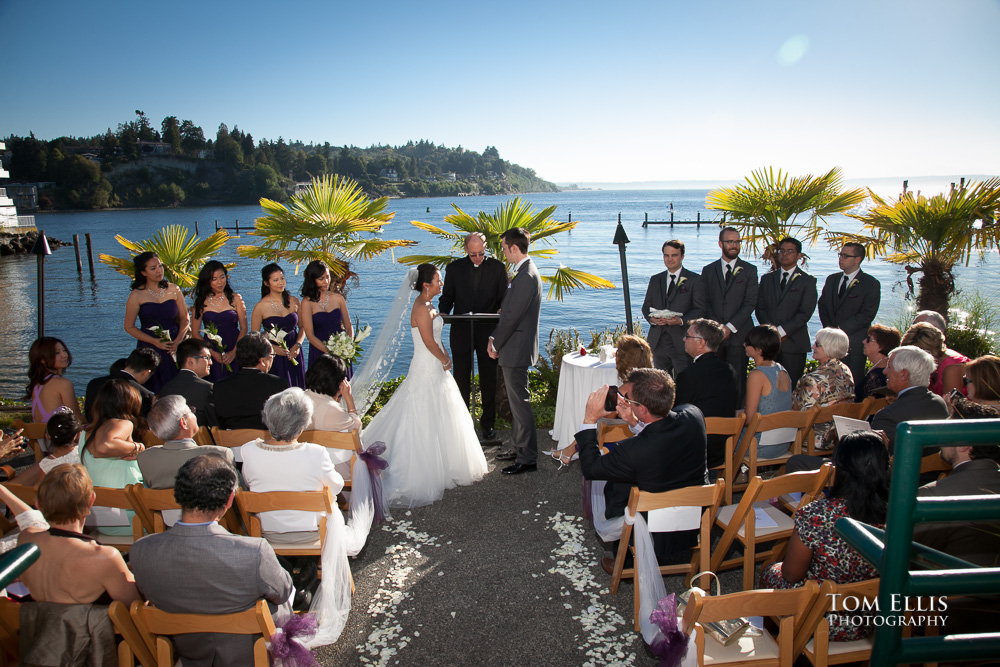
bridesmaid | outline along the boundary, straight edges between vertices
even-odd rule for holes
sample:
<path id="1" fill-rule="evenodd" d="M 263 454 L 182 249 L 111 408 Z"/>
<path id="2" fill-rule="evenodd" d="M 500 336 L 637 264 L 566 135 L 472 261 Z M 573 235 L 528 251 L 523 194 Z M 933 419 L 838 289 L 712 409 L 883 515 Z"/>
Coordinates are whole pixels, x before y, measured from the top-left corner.
<path id="1" fill-rule="evenodd" d="M 302 352 L 302 344 L 305 337 L 305 330 L 299 327 L 299 300 L 288 292 L 284 273 L 278 264 L 272 263 L 262 268 L 261 300 L 255 305 L 251 317 L 251 330 L 255 331 L 262 330 L 266 332 L 274 326 L 287 333 L 284 339 L 287 351 L 276 345 L 272 345 L 275 356 L 269 373 L 286 380 L 290 386 L 305 388 L 305 361 Z M 296 360 L 298 364 L 293 364 L 291 360 Z"/>
<path id="2" fill-rule="evenodd" d="M 70 380 L 64 377 L 65 372 L 72 362 L 72 355 L 62 340 L 52 337 L 45 337 L 34 340 L 29 350 L 29 382 L 24 399 L 31 401 L 32 421 L 36 423 L 47 423 L 50 417 L 61 407 L 67 407 L 74 413 L 79 421 L 84 422 L 73 384 Z"/>
<path id="3" fill-rule="evenodd" d="M 160 356 L 160 364 L 144 386 L 156 393 L 179 372 L 174 357 L 177 346 L 187 334 L 190 325 L 187 308 L 183 294 L 178 286 L 165 280 L 163 264 L 155 253 L 147 251 L 140 254 L 134 258 L 134 278 L 126 304 L 124 330 L 138 340 L 136 348 L 154 348 Z M 164 342 L 151 329 L 158 326 L 169 334 L 170 342 Z M 138 316 L 141 327 L 134 326 Z"/>
<path id="4" fill-rule="evenodd" d="M 353 336 L 353 332 L 345 298 L 339 292 L 330 292 L 331 278 L 329 269 L 322 261 L 314 260 L 307 265 L 304 274 L 304 281 L 301 293 L 303 297 L 300 312 L 300 322 L 310 342 L 309 367 L 327 351 L 324 345 L 332 334 L 344 331 Z M 350 366 L 348 365 L 348 380 L 354 375 Z"/>
<path id="5" fill-rule="evenodd" d="M 206 263 L 200 271 L 194 294 L 193 317 L 193 337 L 209 340 L 213 360 L 208 379 L 213 383 L 237 371 L 238 367 L 235 361 L 235 348 L 237 341 L 245 335 L 247 330 L 247 321 L 244 302 L 241 296 L 233 291 L 228 282 L 228 274 L 224 265 L 219 261 L 213 260 Z M 210 324 L 214 324 L 222 340 L 224 352 L 220 354 L 214 341 L 206 339 L 202 332 Z M 231 371 L 225 368 L 226 363 L 230 365 Z"/>

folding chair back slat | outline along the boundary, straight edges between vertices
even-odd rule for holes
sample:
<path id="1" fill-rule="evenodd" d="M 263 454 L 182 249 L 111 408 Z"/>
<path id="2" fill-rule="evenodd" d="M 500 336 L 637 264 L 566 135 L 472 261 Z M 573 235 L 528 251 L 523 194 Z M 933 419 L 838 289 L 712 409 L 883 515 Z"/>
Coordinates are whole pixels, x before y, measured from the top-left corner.
<path id="1" fill-rule="evenodd" d="M 784 464 L 791 455 L 801 453 L 806 434 L 813 425 L 817 409 L 802 411 L 791 410 L 763 415 L 756 413 L 750 420 L 738 447 L 734 462 L 747 464 L 749 468 L 749 478 L 755 477 L 758 473 L 757 468 L 762 465 Z M 791 443 L 788 453 L 771 459 L 759 460 L 757 456 L 757 436 L 767 431 L 783 428 L 795 428 L 795 436 Z"/>
<path id="2" fill-rule="evenodd" d="M 746 424 L 745 414 L 740 414 L 733 418 L 716 417 L 709 417 L 705 418 L 708 436 L 718 435 L 727 437 L 724 448 L 726 460 L 723 465 L 712 468 L 720 471 L 719 476 L 726 481 L 726 504 L 732 504 L 733 496 L 733 483 L 736 477 L 738 467 L 734 460 L 737 450 L 738 440 L 743 428 Z"/>
<path id="3" fill-rule="evenodd" d="M 873 605 L 877 598 L 880 579 L 875 579 L 840 585 L 828 579 L 822 583 L 817 599 L 795 631 L 794 650 L 802 654 L 814 665 L 842 664 L 869 660 L 871 656 L 872 638 L 847 642 L 833 642 L 834 652 L 830 653 L 829 625 L 825 614 L 832 611 L 847 611 L 845 604 L 858 605 L 861 599 Z"/>
<path id="4" fill-rule="evenodd" d="M 831 422 L 835 416 L 845 417 L 858 420 L 864 420 L 869 413 L 870 406 L 875 400 L 871 396 L 859 403 L 852 402 L 838 403 L 816 409 L 816 415 L 805 439 L 806 448 L 809 455 L 816 455 L 815 440 L 815 425 Z"/>
<path id="5" fill-rule="evenodd" d="M 131 519 L 132 537 L 119 535 L 109 535 L 101 531 L 101 525 L 88 526 L 86 531 L 102 545 L 111 546 L 125 553 L 129 552 L 133 541 L 143 536 L 141 517 L 135 511 L 131 497 L 125 488 L 115 488 L 94 486 L 95 500 L 92 507 L 103 507 L 135 512 L 135 516 Z"/>
<path id="6" fill-rule="evenodd" d="M 616 443 L 634 436 L 631 430 L 627 424 L 611 423 L 600 422 L 597 427 L 599 448 L 603 453 L 607 453 L 608 449 L 606 443 Z"/>
<path id="7" fill-rule="evenodd" d="M 36 463 L 44 457 L 39 441 L 45 439 L 47 435 L 45 422 L 35 423 L 31 422 L 27 423 L 18 418 L 13 420 L 12 425 L 13 429 L 23 429 L 22 437 L 26 438 L 34 453 Z"/>
<path id="8" fill-rule="evenodd" d="M 142 667 L 157 667 L 156 661 L 149 646 L 135 625 L 130 615 L 129 609 L 122 601 L 113 601 L 109 607 L 109 614 L 116 631 L 123 639 L 118 648 L 119 662 L 120 667 L 124 664 L 133 667 L 135 659 L 139 661 Z"/>

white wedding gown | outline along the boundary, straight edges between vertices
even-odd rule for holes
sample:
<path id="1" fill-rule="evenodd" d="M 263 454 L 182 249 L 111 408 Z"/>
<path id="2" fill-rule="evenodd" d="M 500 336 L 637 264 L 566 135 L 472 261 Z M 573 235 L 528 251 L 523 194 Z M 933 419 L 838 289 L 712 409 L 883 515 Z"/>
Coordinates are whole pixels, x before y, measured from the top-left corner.
<path id="1" fill-rule="evenodd" d="M 441 361 L 427 349 L 416 327 L 411 327 L 415 351 L 407 375 L 387 403 L 364 430 L 363 439 L 366 448 L 376 441 L 385 442 L 388 467 L 383 473 L 383 495 L 389 507 L 413 507 L 430 504 L 442 498 L 444 490 L 480 480 L 487 471 L 487 463 L 475 430 L 474 423 L 451 373 L 444 370 Z M 432 321 L 435 342 L 440 345 L 443 320 L 436 316 Z"/>

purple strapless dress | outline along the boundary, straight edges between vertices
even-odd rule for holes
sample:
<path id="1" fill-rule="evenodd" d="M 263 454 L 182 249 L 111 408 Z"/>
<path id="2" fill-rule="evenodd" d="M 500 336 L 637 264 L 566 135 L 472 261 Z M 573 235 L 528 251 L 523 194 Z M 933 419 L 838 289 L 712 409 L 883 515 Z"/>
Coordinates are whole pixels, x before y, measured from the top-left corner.
<path id="1" fill-rule="evenodd" d="M 305 361 L 301 348 L 296 358 L 298 365 L 292 364 L 288 357 L 280 356 L 275 356 L 269 373 L 286 380 L 291 387 L 305 388 Z M 284 340 L 287 346 L 291 347 L 298 335 L 298 313 L 291 313 L 282 317 L 276 316 L 265 318 L 262 322 L 262 327 L 265 332 L 273 326 L 288 333 Z"/>
<path id="2" fill-rule="evenodd" d="M 161 303 L 147 302 L 140 305 L 138 314 L 142 331 L 154 337 L 159 337 L 150 330 L 152 326 L 158 326 L 169 332 L 172 340 L 176 340 L 179 330 L 177 302 L 172 299 Z M 157 352 L 160 357 L 160 364 L 144 386 L 155 393 L 178 374 L 178 369 L 173 355 L 157 348 L 152 344 L 138 340 L 136 348 L 150 348 Z"/>
<path id="3" fill-rule="evenodd" d="M 207 330 L 208 323 L 214 323 L 219 334 L 222 338 L 225 351 L 230 351 L 235 347 L 239 334 L 239 317 L 235 310 L 219 312 L 203 311 L 202 329 Z M 224 364 L 216 362 L 214 358 L 208 378 L 213 383 L 239 370 L 239 366 L 234 359 L 230 364 L 232 371 L 227 371 Z M 213 342 L 209 341 L 212 345 L 212 349 L 217 351 Z"/>
<path id="4" fill-rule="evenodd" d="M 312 316 L 314 335 L 320 340 L 325 342 L 332 335 L 344 331 L 342 311 L 339 308 L 329 312 L 321 311 L 315 311 Z M 316 348 L 310 342 L 309 361 L 310 368 L 314 362 L 326 352 L 325 348 Z M 352 378 L 353 374 L 352 366 L 348 362 L 347 375 L 348 379 Z"/>

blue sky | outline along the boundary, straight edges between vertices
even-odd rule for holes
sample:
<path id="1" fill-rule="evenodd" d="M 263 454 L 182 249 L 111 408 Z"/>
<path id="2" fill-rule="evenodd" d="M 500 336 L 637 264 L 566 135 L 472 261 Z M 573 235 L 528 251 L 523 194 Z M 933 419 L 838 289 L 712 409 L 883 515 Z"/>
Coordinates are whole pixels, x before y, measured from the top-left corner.
<path id="1" fill-rule="evenodd" d="M 338 2 L 72 2 L 0 0 L 4 71 L 0 135 L 92 135 L 131 119 L 140 108 L 158 125 L 167 114 L 194 121 L 211 137 L 222 122 L 263 138 L 364 146 L 422 139 L 478 150 L 494 144 L 503 158 L 535 169 L 544 178 L 558 182 L 738 179 L 769 164 L 794 173 L 819 173 L 840 165 L 850 179 L 896 176 L 1000 174 L 1000 88 L 996 85 L 1000 54 L 1000 4 L 997 0 L 838 2 L 697 1 L 621 2 Z"/>

